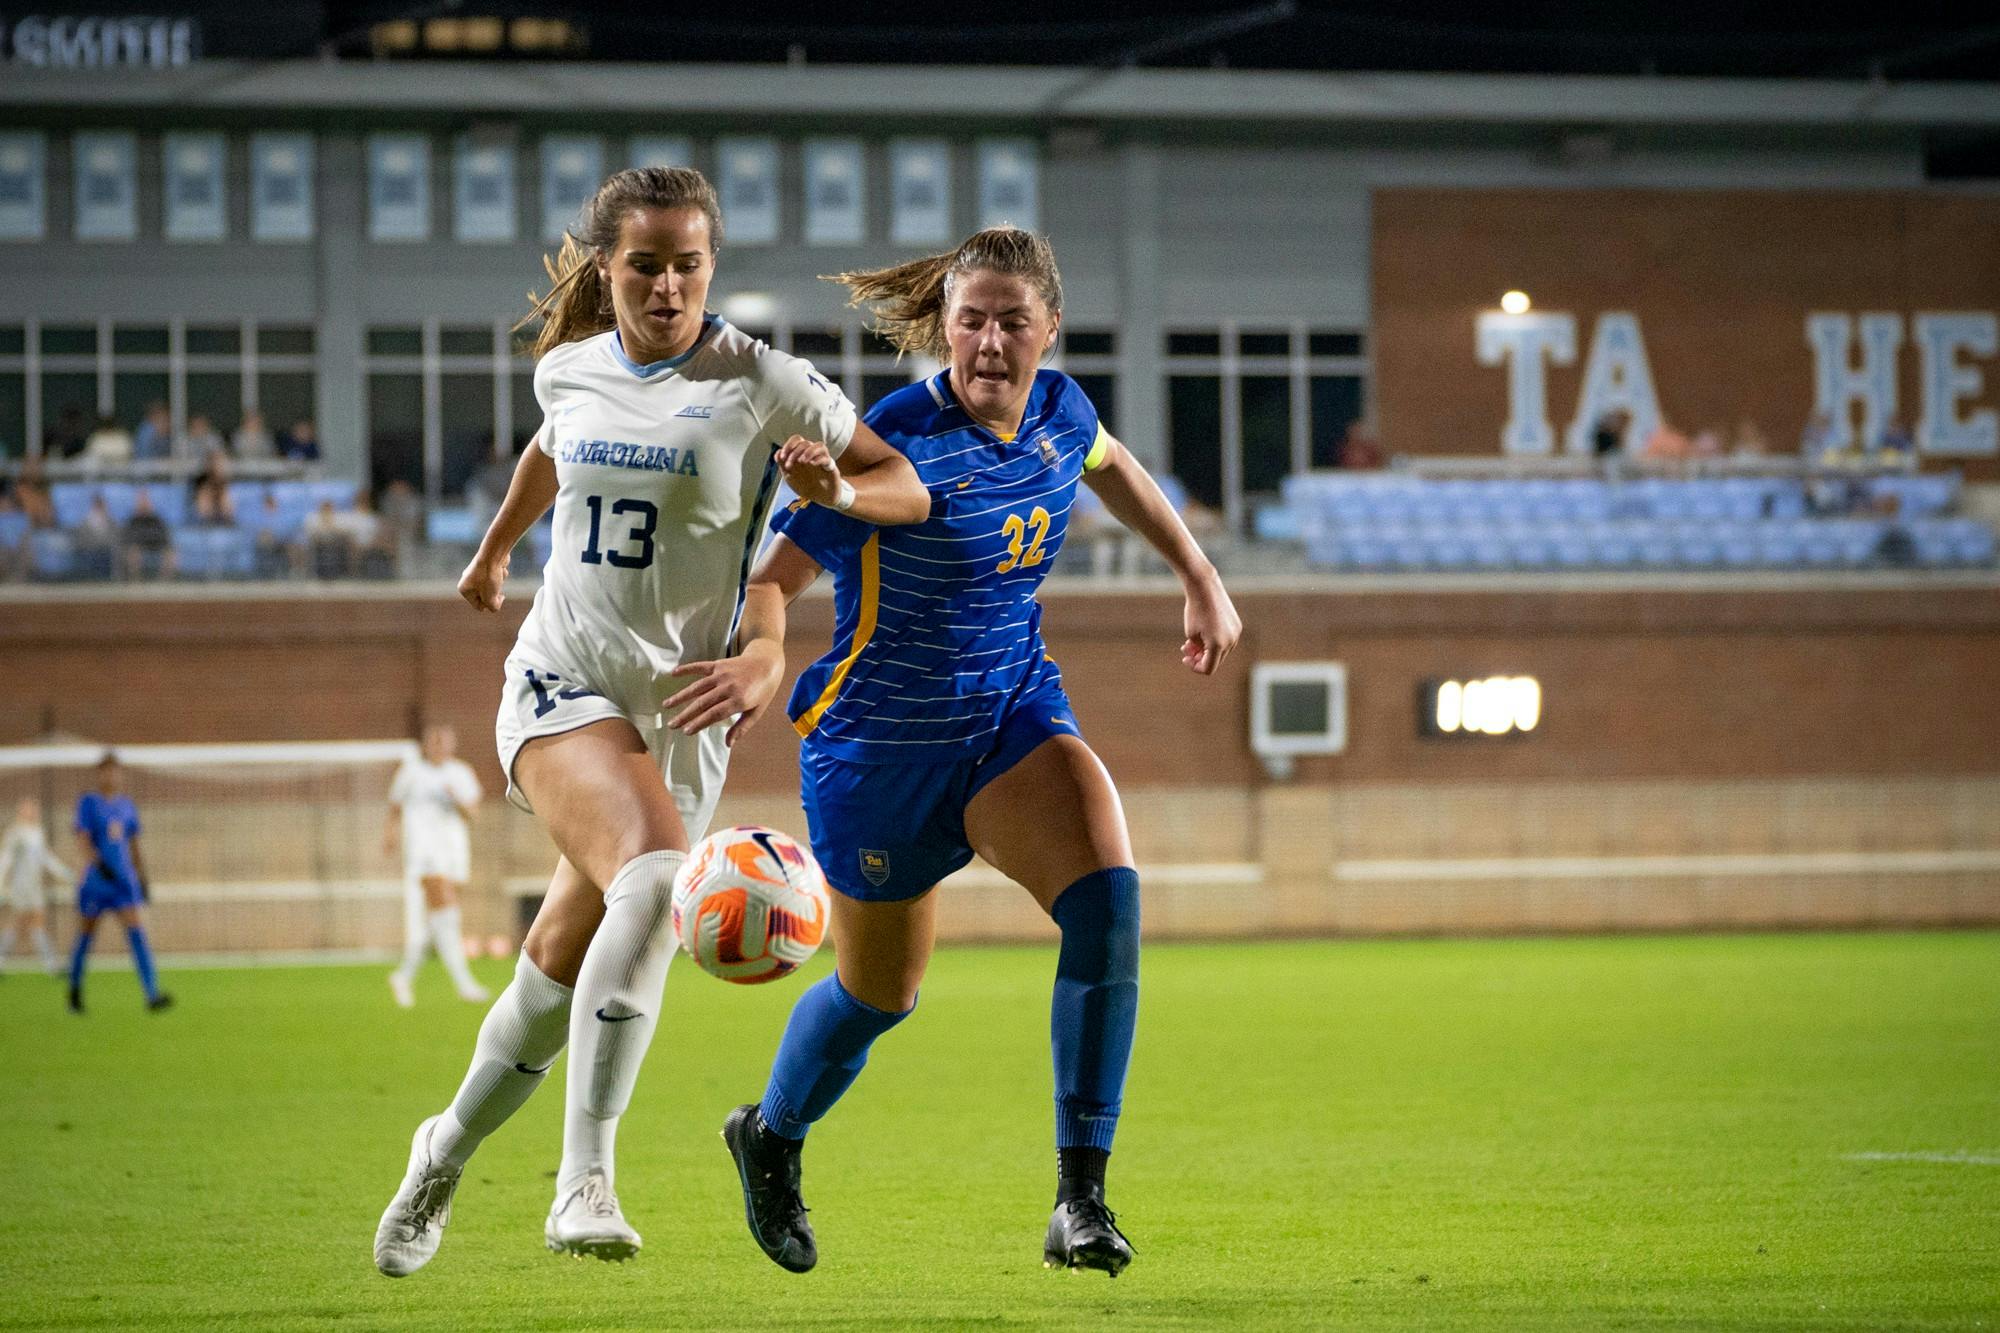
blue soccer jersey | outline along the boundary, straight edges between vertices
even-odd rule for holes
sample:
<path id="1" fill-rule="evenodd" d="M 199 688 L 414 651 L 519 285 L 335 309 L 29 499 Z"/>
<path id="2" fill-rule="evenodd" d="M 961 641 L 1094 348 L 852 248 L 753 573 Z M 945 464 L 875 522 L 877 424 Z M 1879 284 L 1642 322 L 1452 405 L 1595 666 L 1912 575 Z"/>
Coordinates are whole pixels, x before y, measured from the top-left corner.
<path id="1" fill-rule="evenodd" d="M 1061 679 L 1043 646 L 1036 593 L 1062 544 L 1079 477 L 1103 457 L 1106 439 L 1089 398 L 1066 374 L 1039 370 L 1017 434 L 1007 439 L 974 422 L 956 400 L 946 371 L 880 399 L 864 419 L 882 438 L 909 458 L 932 496 L 930 517 L 918 525 L 877 527 L 821 506 L 801 503 L 781 513 L 773 525 L 833 575 L 836 616 L 834 647 L 800 675 L 787 708 L 796 729 L 811 748 L 840 758 L 866 762 L 940 762 L 992 747 L 1011 702 Z"/>
<path id="2" fill-rule="evenodd" d="M 89 838 L 97 857 L 97 866 L 102 875 L 115 881 L 121 886 L 136 890 L 138 879 L 131 857 L 131 840 L 141 832 L 141 826 L 134 802 L 127 796 L 106 797 L 98 792 L 87 792 L 79 800 L 75 820 L 75 830 Z"/>

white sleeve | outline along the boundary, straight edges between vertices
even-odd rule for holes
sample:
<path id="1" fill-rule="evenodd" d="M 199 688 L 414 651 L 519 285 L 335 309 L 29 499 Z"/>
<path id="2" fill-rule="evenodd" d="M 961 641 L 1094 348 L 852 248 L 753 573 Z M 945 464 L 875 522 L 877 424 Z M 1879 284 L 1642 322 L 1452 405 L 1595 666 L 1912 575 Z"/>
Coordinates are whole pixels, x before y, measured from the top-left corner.
<path id="1" fill-rule="evenodd" d="M 793 434 L 824 443 L 832 456 L 838 457 L 852 440 L 859 415 L 853 403 L 805 359 L 767 349 L 758 359 L 757 405 L 769 443 L 781 444 Z"/>
<path id="2" fill-rule="evenodd" d="M 542 451 L 550 457 L 555 457 L 557 447 L 551 431 L 554 365 L 564 349 L 558 347 L 537 360 L 532 380 L 535 397 L 543 419 L 534 437 Z"/>
<path id="3" fill-rule="evenodd" d="M 387 798 L 390 805 L 400 807 L 406 805 L 410 798 L 410 787 L 412 780 L 411 766 L 406 759 L 399 767 L 393 779 Z"/>
<path id="4" fill-rule="evenodd" d="M 481 785 L 471 767 L 462 761 L 458 761 L 455 766 L 454 776 L 461 803 L 468 806 L 475 805 L 482 799 L 483 793 Z"/>

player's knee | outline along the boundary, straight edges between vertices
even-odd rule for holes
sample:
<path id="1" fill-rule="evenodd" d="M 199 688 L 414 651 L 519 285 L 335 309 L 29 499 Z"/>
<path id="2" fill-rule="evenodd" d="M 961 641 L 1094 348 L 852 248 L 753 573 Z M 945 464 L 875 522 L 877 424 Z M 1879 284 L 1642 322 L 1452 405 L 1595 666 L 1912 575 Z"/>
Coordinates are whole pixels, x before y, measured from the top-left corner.
<path id="1" fill-rule="evenodd" d="M 548 921 L 538 916 L 524 939 L 522 954 L 543 975 L 560 986 L 573 987 L 576 983 L 591 937 L 589 927 L 561 921 Z"/>
<path id="2" fill-rule="evenodd" d="M 1093 985 L 1137 982 L 1140 915 L 1139 879 L 1135 870 L 1124 866 L 1096 871 L 1077 880 L 1056 898 L 1050 913 L 1063 934 L 1058 961 L 1058 975 L 1067 980 Z"/>

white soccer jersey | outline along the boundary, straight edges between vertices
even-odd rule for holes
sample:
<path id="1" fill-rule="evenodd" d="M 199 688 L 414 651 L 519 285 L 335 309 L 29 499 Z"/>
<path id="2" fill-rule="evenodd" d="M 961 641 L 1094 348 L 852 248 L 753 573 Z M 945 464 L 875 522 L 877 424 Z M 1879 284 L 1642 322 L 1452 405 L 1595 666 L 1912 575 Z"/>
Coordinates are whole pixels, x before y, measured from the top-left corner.
<path id="1" fill-rule="evenodd" d="M 39 911 L 45 902 L 43 879 L 68 879 L 68 868 L 48 848 L 44 830 L 37 825 L 16 823 L 9 827 L 4 839 L 0 841 L 0 889 L 4 889 L 4 903 L 20 910 Z"/>
<path id="2" fill-rule="evenodd" d="M 633 718 L 658 715 L 664 675 L 681 662 L 717 659 L 729 653 L 750 566 L 779 477 L 771 455 L 793 434 L 822 442 L 837 457 L 851 441 L 857 418 L 853 404 L 806 361 L 772 349 L 713 316 L 695 347 L 675 360 L 640 366 L 625 356 L 615 330 L 556 349 L 540 359 L 533 382 L 544 416 L 539 445 L 556 460 L 558 479 L 550 558 L 513 655 L 602 695 Z"/>
<path id="3" fill-rule="evenodd" d="M 456 758 L 433 764 L 419 756 L 404 761 L 392 781 L 388 801 L 402 810 L 404 837 L 413 841 L 446 831 L 462 834 L 467 830 L 459 805 L 474 806 L 482 796 L 481 785 L 470 766 Z"/>

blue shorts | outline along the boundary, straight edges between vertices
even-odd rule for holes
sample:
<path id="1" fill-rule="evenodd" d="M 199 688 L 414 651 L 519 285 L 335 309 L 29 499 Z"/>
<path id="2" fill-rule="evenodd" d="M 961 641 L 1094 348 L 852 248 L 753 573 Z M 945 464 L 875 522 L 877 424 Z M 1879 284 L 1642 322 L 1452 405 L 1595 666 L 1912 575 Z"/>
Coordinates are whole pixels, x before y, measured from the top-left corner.
<path id="1" fill-rule="evenodd" d="M 987 751 L 937 763 L 896 764 L 865 763 L 836 758 L 803 744 L 800 751 L 802 804 L 807 817 L 813 851 L 832 887 L 850 898 L 867 901 L 896 901 L 917 897 L 973 859 L 964 826 L 965 808 L 981 790 L 1055 735 L 1081 735 L 1067 696 L 1058 682 L 1013 702 Z"/>
<path id="2" fill-rule="evenodd" d="M 136 882 L 129 883 L 118 876 L 106 874 L 101 868 L 93 867 L 84 877 L 79 887 L 78 909 L 81 916 L 94 918 L 103 914 L 139 906 L 143 901 Z"/>

